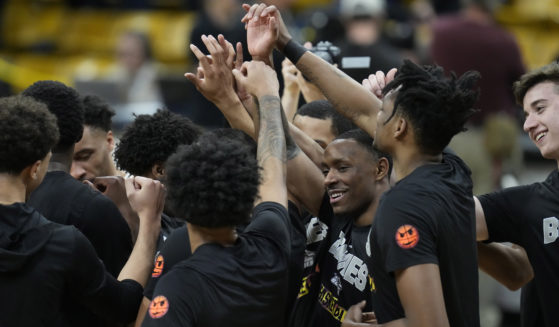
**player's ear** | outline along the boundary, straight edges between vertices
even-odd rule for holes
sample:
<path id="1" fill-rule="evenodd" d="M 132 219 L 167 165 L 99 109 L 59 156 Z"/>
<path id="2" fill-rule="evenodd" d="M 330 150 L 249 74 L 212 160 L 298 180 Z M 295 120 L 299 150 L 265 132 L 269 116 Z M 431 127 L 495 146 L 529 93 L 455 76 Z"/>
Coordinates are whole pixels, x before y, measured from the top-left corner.
<path id="1" fill-rule="evenodd" d="M 410 126 L 408 120 L 400 115 L 398 115 L 392 119 L 396 119 L 393 132 L 394 138 L 399 139 L 406 135 Z"/>
<path id="2" fill-rule="evenodd" d="M 379 181 L 386 177 L 388 173 L 389 169 L 389 163 L 387 159 L 388 158 L 383 157 L 378 160 L 378 161 L 376 169 L 376 173 L 375 180 Z"/>
<path id="3" fill-rule="evenodd" d="M 106 135 L 106 140 L 109 145 L 110 151 L 112 151 L 114 150 L 115 144 L 114 136 L 112 132 L 113 131 L 108 131 Z"/>
<path id="4" fill-rule="evenodd" d="M 153 178 L 159 180 L 163 178 L 165 173 L 164 165 L 160 163 L 156 163 L 152 168 L 152 175 L 155 177 Z"/>

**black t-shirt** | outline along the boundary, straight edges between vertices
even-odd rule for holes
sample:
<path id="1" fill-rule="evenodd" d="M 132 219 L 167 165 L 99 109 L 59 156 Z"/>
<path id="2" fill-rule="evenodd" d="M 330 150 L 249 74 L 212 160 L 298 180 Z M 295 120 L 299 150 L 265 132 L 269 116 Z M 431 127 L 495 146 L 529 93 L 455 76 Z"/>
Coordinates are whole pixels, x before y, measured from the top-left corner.
<path id="1" fill-rule="evenodd" d="M 372 262 L 366 252 L 366 247 L 370 226 L 355 226 L 353 217 L 339 217 L 334 215 L 328 196 L 325 195 L 318 215 L 321 221 L 329 227 L 327 236 L 321 247 L 318 264 L 314 271 L 319 272 L 318 283 L 315 284 L 318 289 L 318 294 L 314 302 L 312 325 L 317 326 L 340 326 L 350 306 L 367 299 L 364 311 L 372 311 L 371 293 L 374 288 L 371 276 L 371 266 Z"/>
<path id="2" fill-rule="evenodd" d="M 306 327 L 310 325 L 312 320 L 316 301 L 318 294 L 320 282 L 319 268 L 317 264 L 325 251 L 321 251 L 322 245 L 327 238 L 328 232 L 328 226 L 318 218 L 309 213 L 303 212 L 300 217 L 305 233 L 305 240 L 304 257 L 302 263 L 302 278 L 299 279 L 297 297 L 290 308 L 289 321 L 288 325 L 292 327 Z"/>
<path id="3" fill-rule="evenodd" d="M 404 317 L 404 312 L 397 291 L 394 272 L 411 266 L 431 263 L 439 266 L 446 311 L 451 326 L 479 326 L 477 251 L 475 229 L 475 213 L 472 195 L 472 184 L 469 170 L 459 158 L 451 154 L 443 153 L 443 161 L 438 164 L 429 164 L 419 167 L 384 194 L 380 201 L 372 228 L 370 242 L 373 262 L 373 275 L 376 288 L 373 297 L 373 303 L 378 321 L 382 324 Z"/>
<path id="4" fill-rule="evenodd" d="M 144 291 L 144 296 L 151 300 L 153 299 L 153 292 L 158 281 L 164 275 L 176 264 L 190 257 L 191 253 L 190 243 L 188 231 L 186 225 L 183 226 L 172 231 L 159 250 L 156 254 L 154 260 L 154 267 Z"/>
<path id="5" fill-rule="evenodd" d="M 288 262 L 290 251 L 290 225 L 287 210 L 279 204 L 265 201 L 254 208 L 252 221 L 238 238 L 234 246 L 227 247 L 214 243 L 202 244 L 190 258 L 176 265 L 158 283 L 151 303 L 142 326 L 283 326 L 284 322 L 287 287 Z"/>
<path id="6" fill-rule="evenodd" d="M 64 304 L 74 301 L 81 304 L 90 311 L 110 321 L 127 323 L 135 320 L 142 297 L 142 286 L 132 280 L 126 280 L 119 282 L 106 271 L 102 263 L 98 258 L 90 242 L 75 227 L 56 224 L 45 219 L 38 211 L 27 205 L 21 203 L 8 206 L 0 205 L 0 289 L 2 293 L 0 300 L 0 326 L 6 327 L 45 326 L 82 326 L 81 321 L 75 321 L 74 312 Z"/>
<path id="7" fill-rule="evenodd" d="M 94 247 L 98 256 L 103 261 L 108 271 L 116 278 L 129 257 L 133 247 L 130 229 L 115 204 L 101 193 L 96 191 L 76 180 L 70 175 L 60 170 L 47 173 L 42 183 L 31 195 L 27 203 L 51 221 L 65 225 L 72 225 L 79 229 L 89 240 Z"/>
<path id="8" fill-rule="evenodd" d="M 181 261 L 189 258 L 191 254 L 189 237 L 186 225 L 173 231 L 161 246 L 154 259 L 154 268 L 146 286 L 144 290 L 144 296 L 152 300 L 155 287 L 160 278 L 164 275 L 175 265 Z M 297 207 L 289 200 L 288 210 L 291 224 L 291 251 L 289 263 L 288 286 L 288 294 L 286 308 L 286 316 L 288 316 L 299 291 L 301 284 L 300 282 L 303 275 L 302 268 L 305 252 L 305 245 L 306 239 L 304 233 L 304 218 L 302 218 Z M 238 232 L 242 232 L 245 228 L 237 228 Z"/>
<path id="9" fill-rule="evenodd" d="M 542 313 L 540 301 L 534 279 L 533 279 L 522 287 L 521 295 L 520 326 L 523 327 L 538 327 L 545 326 Z"/>
<path id="10" fill-rule="evenodd" d="M 559 173 L 555 169 L 544 182 L 524 186 L 514 187 L 482 196 L 479 199 L 483 208 L 489 234 L 489 241 L 504 242 L 511 242 L 522 246 L 526 251 L 531 264 L 534 270 L 534 282 L 545 326 L 557 326 L 556 310 L 559 306 L 559 210 Z"/>

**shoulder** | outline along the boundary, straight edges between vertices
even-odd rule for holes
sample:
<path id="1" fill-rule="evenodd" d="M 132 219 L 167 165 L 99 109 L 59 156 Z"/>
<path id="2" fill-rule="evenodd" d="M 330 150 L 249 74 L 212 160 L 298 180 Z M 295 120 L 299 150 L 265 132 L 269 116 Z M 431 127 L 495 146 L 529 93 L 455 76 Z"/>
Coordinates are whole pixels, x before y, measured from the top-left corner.
<path id="1" fill-rule="evenodd" d="M 162 276 L 160 280 L 157 284 L 153 293 L 153 299 L 156 299 L 157 297 L 162 295 L 168 298 L 169 301 L 174 301 L 170 305 L 174 305 L 178 308 L 201 302 L 200 297 L 202 293 L 207 291 L 208 284 L 201 274 L 201 273 L 191 268 L 187 261 L 183 261 L 172 268 L 169 272 Z"/>
<path id="2" fill-rule="evenodd" d="M 199 310 L 203 309 L 201 297 L 204 293 L 198 274 L 191 270 L 179 265 L 161 278 L 156 287 L 153 293 L 153 298 L 149 305 L 143 326 L 188 326 L 195 325 L 196 320 L 199 315 Z"/>
<path id="3" fill-rule="evenodd" d="M 288 230 L 290 226 L 289 214 L 286 208 L 280 204 L 275 202 L 262 202 L 253 209 L 253 216 L 252 221 L 245 230 L 245 232 L 250 232 L 256 230 L 264 230 L 276 232 L 279 232 L 283 230 Z"/>

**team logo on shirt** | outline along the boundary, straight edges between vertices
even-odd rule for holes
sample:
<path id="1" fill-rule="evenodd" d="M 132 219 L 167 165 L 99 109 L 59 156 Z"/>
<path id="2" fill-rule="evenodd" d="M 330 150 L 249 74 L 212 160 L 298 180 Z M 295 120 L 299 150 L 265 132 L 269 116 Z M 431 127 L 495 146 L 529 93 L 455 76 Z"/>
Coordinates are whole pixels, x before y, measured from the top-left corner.
<path id="1" fill-rule="evenodd" d="M 354 285 L 359 291 L 363 291 L 366 287 L 368 272 L 368 268 L 365 262 L 356 256 L 348 252 L 349 245 L 346 240 L 344 231 L 340 231 L 339 238 L 333 243 L 329 249 L 329 251 L 337 261 L 337 269 L 341 277 L 351 285 Z"/>
<path id="2" fill-rule="evenodd" d="M 154 278 L 158 278 L 162 273 L 164 265 L 164 257 L 160 254 L 158 254 L 155 260 L 154 267 L 152 273 L 152 277 Z"/>
<path id="3" fill-rule="evenodd" d="M 166 297 L 161 295 L 159 295 L 154 298 L 151 303 L 148 311 L 151 318 L 155 319 L 163 317 L 167 312 L 169 308 L 169 303 Z"/>
<path id="4" fill-rule="evenodd" d="M 337 291 L 337 292 L 338 297 L 342 289 L 342 283 L 340 277 L 335 273 L 331 280 L 330 280 L 332 284 L 336 287 Z"/>
<path id="5" fill-rule="evenodd" d="M 417 230 L 414 226 L 410 225 L 402 225 L 397 229 L 395 237 L 396 242 L 400 247 L 404 249 L 408 249 L 412 248 L 416 246 L 419 240 L 419 235 Z"/>

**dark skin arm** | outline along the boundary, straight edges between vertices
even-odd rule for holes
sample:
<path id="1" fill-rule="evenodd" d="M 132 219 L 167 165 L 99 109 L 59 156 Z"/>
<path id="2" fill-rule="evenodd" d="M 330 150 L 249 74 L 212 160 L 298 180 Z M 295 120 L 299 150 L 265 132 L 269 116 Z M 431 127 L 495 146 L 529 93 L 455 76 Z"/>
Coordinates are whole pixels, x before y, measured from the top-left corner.
<path id="1" fill-rule="evenodd" d="M 262 62 L 254 61 L 243 64 L 241 71 L 237 70 L 233 71 L 236 81 L 250 93 L 258 99 L 259 124 L 256 128 L 258 139 L 257 161 L 262 169 L 262 181 L 259 187 L 259 201 L 271 201 L 280 203 L 287 208 L 286 167 L 286 144 L 281 116 L 282 112 L 279 95 L 279 85 L 275 71 Z"/>
<path id="2" fill-rule="evenodd" d="M 395 271 L 396 283 L 399 297 L 405 312 L 406 318 L 397 320 L 384 325 L 385 326 L 401 326 L 424 327 L 446 327 L 450 326 L 446 312 L 438 264 L 420 264 L 401 270 Z M 425 301 L 425 294 L 429 294 L 429 300 Z"/>
<path id="3" fill-rule="evenodd" d="M 310 52 L 306 52 L 294 65 L 320 90 L 339 112 L 349 118 L 358 126 L 373 136 L 375 131 L 377 114 L 381 107 L 382 103 L 377 97 L 340 70 Z M 249 45 L 253 44 L 253 51 L 262 57 L 266 57 L 266 51 L 270 51 L 274 47 L 280 51 L 284 49 L 285 45 L 292 39 L 281 17 L 279 10 L 274 6 L 267 6 L 263 4 L 258 4 L 251 6 L 244 4 L 243 8 L 248 12 L 241 21 L 248 24 L 257 17 L 274 17 L 279 32 L 275 39 L 270 38 L 270 33 L 247 33 L 247 41 Z"/>

